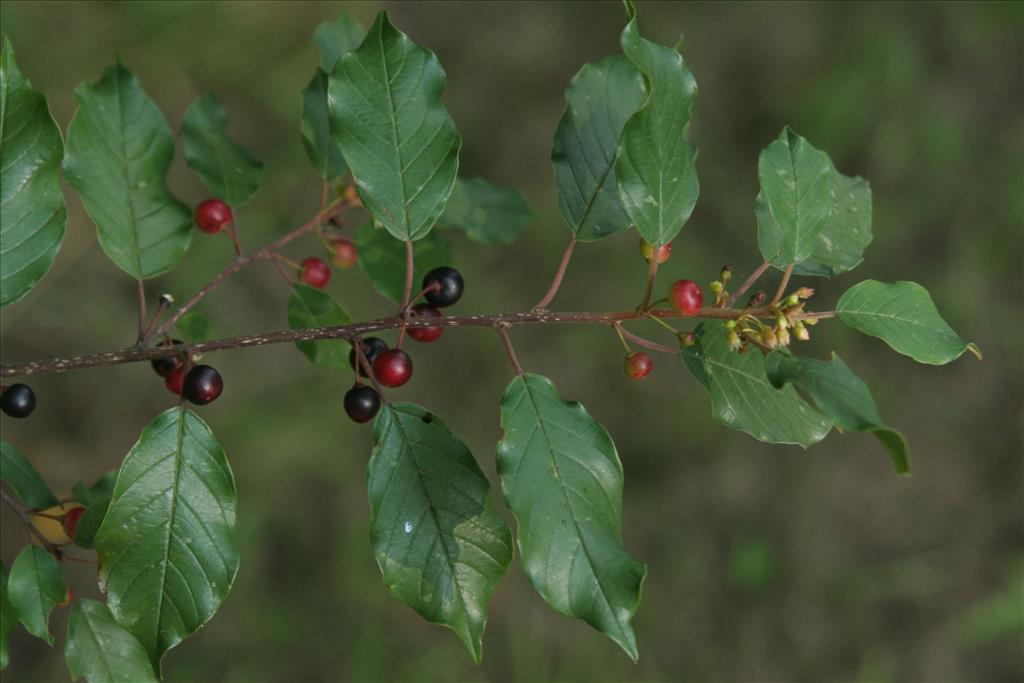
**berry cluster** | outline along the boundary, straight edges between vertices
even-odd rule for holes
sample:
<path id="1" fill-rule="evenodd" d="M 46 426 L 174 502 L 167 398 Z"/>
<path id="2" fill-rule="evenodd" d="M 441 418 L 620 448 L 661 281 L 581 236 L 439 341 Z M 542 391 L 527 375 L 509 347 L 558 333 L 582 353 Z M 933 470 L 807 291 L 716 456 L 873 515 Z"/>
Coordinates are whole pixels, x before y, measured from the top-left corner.
<path id="1" fill-rule="evenodd" d="M 343 402 L 346 413 L 352 420 L 361 423 L 371 420 L 379 410 L 381 398 L 376 388 L 361 383 L 368 366 L 377 385 L 390 388 L 397 388 L 407 383 L 413 375 L 413 361 L 409 354 L 401 348 L 401 336 L 397 348 L 391 348 L 382 340 L 376 337 L 368 337 L 359 342 L 359 353 L 354 345 L 349 355 L 349 363 L 356 374 L 356 383 L 347 391 Z M 402 314 L 408 319 L 439 318 L 443 316 L 440 309 L 455 304 L 462 296 L 464 284 L 461 274 L 453 268 L 445 266 L 433 269 L 422 280 L 422 295 L 427 301 L 413 306 Z M 433 342 L 440 338 L 444 331 L 443 325 L 404 328 L 412 339 L 422 343 Z"/>
<path id="2" fill-rule="evenodd" d="M 192 365 L 191 355 L 184 356 L 170 356 L 154 359 L 151 363 L 153 370 L 164 379 L 165 385 L 169 391 L 186 399 L 196 405 L 206 405 L 219 397 L 223 390 L 223 379 L 217 370 L 208 364 Z M 171 339 L 168 344 L 181 344 L 181 340 Z"/>

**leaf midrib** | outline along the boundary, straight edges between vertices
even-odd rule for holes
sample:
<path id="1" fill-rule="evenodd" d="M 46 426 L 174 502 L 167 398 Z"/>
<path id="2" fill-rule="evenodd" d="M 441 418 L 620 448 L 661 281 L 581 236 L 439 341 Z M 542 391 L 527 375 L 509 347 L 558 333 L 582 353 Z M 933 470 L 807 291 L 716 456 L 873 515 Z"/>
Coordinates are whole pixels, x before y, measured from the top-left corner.
<path id="1" fill-rule="evenodd" d="M 401 153 L 401 149 L 398 138 L 397 113 L 394 103 L 391 87 L 391 77 L 388 67 L 387 56 L 384 44 L 384 30 L 382 25 L 378 32 L 378 39 L 380 50 L 382 67 L 384 74 L 384 87 L 387 97 L 390 114 L 389 121 L 391 125 L 392 139 L 394 147 L 402 199 L 402 208 L 405 230 L 407 239 L 411 238 L 412 233 L 409 218 L 408 195 L 403 168 L 404 164 Z"/>

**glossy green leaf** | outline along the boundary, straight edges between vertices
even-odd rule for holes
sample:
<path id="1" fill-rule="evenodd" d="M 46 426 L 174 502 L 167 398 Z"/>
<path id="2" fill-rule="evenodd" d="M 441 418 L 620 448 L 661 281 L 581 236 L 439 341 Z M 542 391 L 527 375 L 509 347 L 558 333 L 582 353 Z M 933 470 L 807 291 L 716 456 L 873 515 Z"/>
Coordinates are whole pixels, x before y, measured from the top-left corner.
<path id="1" fill-rule="evenodd" d="M 3 47 L 0 56 L 0 255 L 4 264 L 0 271 L 0 308 L 21 299 L 36 285 L 50 268 L 57 254 L 65 231 L 67 212 L 59 181 L 59 169 L 63 153 L 60 130 L 51 115 L 45 97 L 33 89 L 16 64 L 13 47 L 9 39 L 3 36 Z"/>
<path id="2" fill-rule="evenodd" d="M 517 520 L 517 540 L 524 569 L 535 590 L 558 612 L 583 619 L 618 643 L 635 661 L 639 655 L 630 621 L 638 608 L 646 567 L 629 556 L 621 539 L 622 466 L 611 438 L 580 404 L 563 400 L 550 380 L 531 373 L 514 378 L 505 391 L 501 406 L 501 425 L 505 433 L 497 448 L 498 471 L 505 500 Z"/>
<path id="3" fill-rule="evenodd" d="M 725 324 L 719 321 L 705 321 L 696 328 L 697 345 L 683 349 L 682 353 L 691 372 L 710 392 L 713 416 L 724 425 L 747 433 L 761 441 L 772 443 L 797 444 L 805 448 L 825 438 L 833 423 L 801 399 L 792 386 L 776 389 L 767 378 L 764 355 L 754 348 L 743 354 L 729 349 Z"/>
<path id="4" fill-rule="evenodd" d="M 231 206 L 236 208 L 245 204 L 255 193 L 259 187 L 262 174 L 262 163 L 254 159 L 248 151 L 231 140 L 227 134 L 227 115 L 222 105 L 210 94 L 199 96 L 184 113 L 182 128 L 186 162 L 200 177 L 204 184 L 219 198 Z"/>
<path id="5" fill-rule="evenodd" d="M 458 177 L 444 212 L 439 220 L 440 224 L 447 227 L 463 229 L 471 239 L 487 244 L 504 245 L 514 242 L 520 234 L 536 217 L 523 195 L 514 189 L 495 186 L 481 178 L 466 179 Z"/>
<path id="6" fill-rule="evenodd" d="M 695 165 L 697 149 L 687 142 L 688 128 L 698 85 L 677 50 L 648 41 L 640 36 L 636 15 L 631 11 L 632 17 L 619 38 L 623 51 L 645 78 L 648 96 L 643 108 L 629 118 L 621 135 L 615 167 L 620 196 L 626 212 L 643 238 L 651 244 L 660 245 L 670 242 L 679 232 L 692 213 L 699 195 L 699 183 Z"/>
<path id="7" fill-rule="evenodd" d="M 211 324 L 208 318 L 200 312 L 196 311 L 191 311 L 181 317 L 177 322 L 176 327 L 185 342 L 189 344 L 197 344 L 208 340 L 211 336 Z"/>
<path id="8" fill-rule="evenodd" d="M 359 48 L 342 56 L 330 76 L 328 101 L 332 132 L 354 177 L 361 200 L 376 220 L 397 238 L 418 240 L 427 235 L 443 211 L 456 177 L 461 140 L 441 99 L 445 84 L 445 75 L 434 53 L 417 45 L 391 25 L 386 12 L 381 12 Z"/>
<path id="9" fill-rule="evenodd" d="M 615 167 L 620 137 L 627 120 L 643 106 L 647 95 L 643 76 L 625 55 L 617 55 L 582 67 L 572 80 L 565 94 L 566 108 L 555 133 L 551 157 L 555 172 L 559 208 L 570 230 L 582 241 L 592 241 L 621 232 L 630 226 L 631 221 L 623 206 L 619 191 Z"/>
<path id="10" fill-rule="evenodd" d="M 355 242 L 359 264 L 370 279 L 375 289 L 387 298 L 397 303 L 401 301 L 405 285 L 406 256 L 404 243 L 393 238 L 390 233 L 368 222 L 358 229 L 355 236 Z M 450 244 L 447 238 L 434 231 L 426 237 L 413 243 L 414 263 L 413 288 L 418 287 L 426 273 L 437 266 L 452 265 Z"/>
<path id="11" fill-rule="evenodd" d="M 758 239 L 760 251 L 766 260 L 779 264 L 784 268 L 790 264 L 800 264 L 809 259 L 821 245 L 820 236 L 833 211 L 832 176 L 836 172 L 828 155 L 816 149 L 805 139 L 786 127 L 781 135 L 761 152 L 757 168 L 762 189 L 755 202 L 755 213 L 758 218 Z"/>
<path id="12" fill-rule="evenodd" d="M 368 484 L 371 513 L 371 544 L 385 582 L 393 595 L 429 621 L 449 627 L 459 636 L 477 662 L 481 660 L 487 601 L 511 562 L 513 551 L 511 533 L 504 521 L 487 504 L 489 484 L 467 447 L 452 434 L 440 419 L 413 403 L 384 404 L 374 424 L 375 444 L 368 467 Z"/>
<path id="13" fill-rule="evenodd" d="M 873 398 L 866 384 L 834 353 L 830 361 L 794 356 L 787 353 L 775 352 L 766 357 L 766 372 L 773 385 L 782 388 L 786 383 L 791 383 L 808 395 L 821 413 L 832 419 L 836 426 L 843 430 L 874 433 L 888 452 L 895 468 L 898 473 L 907 474 L 910 470 L 907 448 L 905 441 L 900 433 L 887 427 L 880 418 Z"/>
<path id="14" fill-rule="evenodd" d="M 101 247 L 116 265 L 135 278 L 151 278 L 173 269 L 184 256 L 192 235 L 190 210 L 170 193 L 166 186 L 166 175 L 174 154 L 174 140 L 163 115 L 143 90 L 137 79 L 119 63 L 108 70 L 96 85 L 81 84 L 74 90 L 79 106 L 68 128 L 64 172 L 67 179 L 81 196 L 87 212 L 97 227 Z"/>
<path id="15" fill-rule="evenodd" d="M 836 307 L 839 319 L 848 325 L 866 334 L 880 338 L 895 350 L 921 363 L 941 365 L 956 359 L 969 349 L 981 358 L 977 347 L 963 340 L 941 317 L 926 289 L 916 283 L 907 281 L 885 283 L 874 280 L 865 280 L 845 292 Z"/>
<path id="16" fill-rule="evenodd" d="M 288 317 L 290 329 L 305 329 L 347 324 L 351 319 L 341 306 L 334 301 L 329 294 L 303 283 L 295 283 L 288 305 Z M 296 342 L 296 346 L 313 363 L 330 368 L 343 369 L 348 367 L 348 354 L 350 346 L 346 341 L 339 339 Z"/>
<path id="17" fill-rule="evenodd" d="M 67 592 L 67 584 L 56 559 L 40 546 L 28 545 L 19 554 L 13 562 L 7 584 L 8 599 L 19 619 L 29 633 L 52 645 L 53 638 L 49 631 L 48 623 L 49 615 L 56 604 L 65 600 Z"/>
<path id="18" fill-rule="evenodd" d="M 316 73 L 302 93 L 301 138 L 307 156 L 321 178 L 329 182 L 343 176 L 348 170 L 339 146 L 331 134 L 327 101 L 329 76 L 322 69 L 317 68 Z"/>
<path id="19" fill-rule="evenodd" d="M 0 443 L 0 479 L 8 483 L 20 501 L 29 508 L 39 510 L 57 505 L 59 501 L 50 490 L 32 464 L 8 440 L 2 439 Z"/>
<path id="20" fill-rule="evenodd" d="M 141 642 L 156 670 L 164 653 L 206 623 L 227 595 L 238 569 L 238 552 L 235 539 L 236 494 L 233 476 L 223 451 L 204 422 L 191 411 L 175 407 L 160 414 L 144 431 L 122 463 L 107 514 L 94 540 L 99 562 L 99 580 L 114 618 Z"/>
<path id="21" fill-rule="evenodd" d="M 80 482 L 75 485 L 72 490 L 72 496 L 74 500 L 86 506 L 89 506 L 102 501 L 109 500 L 112 495 L 117 476 L 117 470 L 113 470 L 106 473 L 90 486 L 87 486 L 84 482 Z"/>
<path id="22" fill-rule="evenodd" d="M 110 500 L 106 499 L 89 505 L 79 519 L 75 528 L 74 543 L 80 547 L 92 550 L 95 546 L 95 537 L 101 526 L 109 507 Z"/>
<path id="23" fill-rule="evenodd" d="M 79 599 L 73 604 L 69 620 L 65 650 L 65 659 L 73 681 L 83 677 L 90 683 L 156 683 L 157 679 L 145 650 L 136 638 L 116 621 L 105 604 L 89 599 Z"/>
<path id="24" fill-rule="evenodd" d="M 362 42 L 366 34 L 365 30 L 362 25 L 345 14 L 341 14 L 333 23 L 324 22 L 319 24 L 314 31 L 313 39 L 321 52 L 321 67 L 324 72 L 330 73 L 341 56 L 357 48 Z"/>
<path id="25" fill-rule="evenodd" d="M 5 669 L 9 662 L 9 649 L 8 640 L 18 624 L 18 615 L 9 600 L 8 591 L 8 573 L 4 565 L 0 562 L 0 670 Z"/>
<path id="26" fill-rule="evenodd" d="M 806 260 L 794 267 L 794 275 L 833 277 L 853 269 L 862 262 L 865 249 L 872 240 L 872 197 L 868 182 L 862 178 L 845 176 L 832 168 L 829 181 L 832 206 L 831 213 L 817 236 L 810 255 Z M 778 244 L 781 233 L 762 197 L 754 203 L 759 231 L 764 231 L 767 240 Z M 775 267 L 783 271 L 787 266 L 777 247 L 769 247 L 777 254 L 773 261 Z"/>

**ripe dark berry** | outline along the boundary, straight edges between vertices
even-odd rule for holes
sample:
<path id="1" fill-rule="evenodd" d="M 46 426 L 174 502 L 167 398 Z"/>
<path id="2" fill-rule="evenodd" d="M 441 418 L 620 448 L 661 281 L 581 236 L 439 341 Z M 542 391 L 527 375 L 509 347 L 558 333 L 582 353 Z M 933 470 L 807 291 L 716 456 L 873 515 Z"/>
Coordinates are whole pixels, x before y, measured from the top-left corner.
<path id="1" fill-rule="evenodd" d="M 164 378 L 165 385 L 170 392 L 179 396 L 182 394 L 185 375 L 185 370 L 184 365 L 181 365 Z"/>
<path id="2" fill-rule="evenodd" d="M 84 507 L 76 507 L 69 510 L 64 516 L 62 523 L 64 529 L 69 538 L 74 539 L 78 522 L 80 518 L 87 509 Z"/>
<path id="3" fill-rule="evenodd" d="M 195 213 L 195 221 L 200 230 L 211 235 L 217 233 L 226 225 L 232 222 L 233 218 L 231 208 L 224 202 L 216 198 L 203 201 L 198 206 Z"/>
<path id="4" fill-rule="evenodd" d="M 422 288 L 426 290 L 425 297 L 428 303 L 441 308 L 450 306 L 457 302 L 463 293 L 464 285 L 462 277 L 458 271 L 451 267 L 443 266 L 434 269 L 427 273 L 422 282 Z"/>
<path id="5" fill-rule="evenodd" d="M 388 345 L 382 339 L 375 337 L 370 337 L 362 339 L 362 350 L 367 362 L 371 367 L 374 361 L 380 353 L 388 349 Z M 351 368 L 356 370 L 356 354 L 354 345 L 349 354 L 349 363 Z M 359 371 L 362 372 L 362 367 Z"/>
<path id="6" fill-rule="evenodd" d="M 640 246 L 641 253 L 644 259 L 649 263 L 656 258 L 659 265 L 665 263 L 670 257 L 672 248 L 672 244 L 670 243 L 656 247 L 645 240 L 641 239 Z"/>
<path id="7" fill-rule="evenodd" d="M 341 239 L 334 244 L 331 260 L 334 265 L 340 268 L 345 269 L 349 268 L 356 264 L 357 260 L 357 253 L 356 248 L 353 242 L 347 239 Z"/>
<path id="8" fill-rule="evenodd" d="M 407 328 L 407 332 L 410 337 L 417 341 L 425 343 L 433 342 L 440 338 L 444 331 L 444 325 L 442 325 L 427 327 L 411 327 Z M 410 318 L 420 318 L 441 317 L 443 314 L 438 308 L 429 304 L 419 304 L 410 308 Z"/>
<path id="9" fill-rule="evenodd" d="M 377 392 L 372 387 L 365 385 L 355 385 L 345 393 L 343 404 L 347 414 L 354 422 L 361 423 L 369 421 L 377 414 L 380 406 L 380 398 Z"/>
<path id="10" fill-rule="evenodd" d="M 6 414 L 12 417 L 19 418 L 24 418 L 30 416 L 36 405 L 36 398 L 32 389 L 28 386 L 24 384 L 19 383 L 3 388 L 0 398 L 0 408 Z"/>
<path id="11" fill-rule="evenodd" d="M 331 273 L 329 266 L 322 259 L 315 257 L 308 257 L 301 262 L 301 267 L 299 277 L 301 281 L 315 288 L 324 288 L 328 283 Z"/>
<path id="12" fill-rule="evenodd" d="M 210 403 L 221 395 L 223 388 L 223 381 L 219 372 L 212 367 L 204 364 L 193 367 L 185 377 L 183 391 L 185 398 L 196 405 L 204 405 Z"/>
<path id="13" fill-rule="evenodd" d="M 628 376 L 635 380 L 642 380 L 650 373 L 653 368 L 653 363 L 649 355 L 643 352 L 632 352 L 627 355 L 625 361 L 625 369 Z"/>
<path id="14" fill-rule="evenodd" d="M 166 377 L 183 366 L 183 361 L 181 357 L 177 356 L 168 356 L 151 360 L 151 365 L 154 371 L 162 377 Z M 181 340 L 173 339 L 170 344 L 182 344 Z"/>
<path id="15" fill-rule="evenodd" d="M 372 367 L 374 376 L 380 384 L 389 387 L 398 387 L 404 385 L 411 378 L 413 371 L 413 364 L 409 355 L 401 349 L 389 349 L 380 353 L 374 361 Z"/>
<path id="16" fill-rule="evenodd" d="M 670 287 L 668 297 L 669 301 L 675 310 L 683 316 L 694 316 L 698 314 L 703 305 L 703 294 L 699 285 L 692 281 L 683 279 L 676 282 Z"/>

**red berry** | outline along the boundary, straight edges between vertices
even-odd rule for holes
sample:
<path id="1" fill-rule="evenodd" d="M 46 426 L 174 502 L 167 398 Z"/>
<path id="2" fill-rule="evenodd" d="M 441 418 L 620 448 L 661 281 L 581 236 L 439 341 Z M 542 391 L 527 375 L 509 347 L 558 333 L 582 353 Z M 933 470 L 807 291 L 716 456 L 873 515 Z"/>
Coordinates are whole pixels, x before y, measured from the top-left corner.
<path id="1" fill-rule="evenodd" d="M 357 263 L 357 253 L 356 248 L 353 242 L 344 238 L 334 244 L 334 249 L 331 260 L 334 265 L 342 269 L 346 269 L 351 267 Z"/>
<path id="2" fill-rule="evenodd" d="M 66 591 L 64 601 L 55 603 L 55 606 L 63 608 L 66 607 L 72 603 L 75 597 L 73 591 L 69 585 Z"/>
<path id="3" fill-rule="evenodd" d="M 401 349 L 387 349 L 377 356 L 372 365 L 374 376 L 380 384 L 389 387 L 398 387 L 404 385 L 411 378 L 413 371 L 413 364 L 409 355 Z"/>
<path id="4" fill-rule="evenodd" d="M 164 377 L 165 385 L 170 392 L 180 396 L 182 394 L 185 375 L 185 368 L 183 364 L 176 369 Z"/>
<path id="5" fill-rule="evenodd" d="M 83 507 L 76 507 L 69 510 L 64 516 L 62 523 L 64 529 L 69 538 L 74 539 L 77 526 L 80 518 L 87 509 Z"/>
<path id="6" fill-rule="evenodd" d="M 301 268 L 299 276 L 300 280 L 310 286 L 320 289 L 324 288 L 327 284 L 330 278 L 331 272 L 329 267 L 322 259 L 315 257 L 308 257 L 301 262 Z"/>
<path id="7" fill-rule="evenodd" d="M 683 316 L 689 317 L 697 315 L 703 306 L 703 294 L 701 288 L 694 281 L 684 279 L 676 282 L 670 287 L 668 298 L 673 308 Z"/>
<path id="8" fill-rule="evenodd" d="M 642 380 L 653 370 L 653 363 L 649 355 L 643 352 L 632 352 L 627 355 L 625 361 L 625 369 L 628 376 L 635 380 Z"/>
<path id="9" fill-rule="evenodd" d="M 440 338 L 444 331 L 444 325 L 427 327 L 411 327 L 407 328 L 407 332 L 414 340 L 425 343 L 433 342 Z M 419 304 L 410 309 L 410 318 L 419 318 L 440 317 L 443 315 L 438 308 L 429 304 Z"/>
<path id="10" fill-rule="evenodd" d="M 196 405 L 204 405 L 210 403 L 220 396 L 223 390 L 223 380 L 218 371 L 211 366 L 203 364 L 193 367 L 187 374 L 184 380 L 183 389 L 185 398 Z"/>
<path id="11" fill-rule="evenodd" d="M 641 253 L 644 259 L 649 263 L 656 258 L 659 265 L 665 263 L 670 257 L 672 248 L 672 244 L 670 243 L 656 247 L 649 243 L 645 240 L 641 239 L 640 246 Z"/>
<path id="12" fill-rule="evenodd" d="M 231 208 L 224 202 L 216 198 L 205 200 L 198 205 L 195 214 L 195 221 L 200 230 L 209 234 L 214 234 L 219 232 L 226 225 L 232 222 L 233 218 Z"/>

